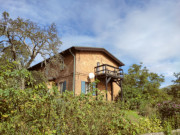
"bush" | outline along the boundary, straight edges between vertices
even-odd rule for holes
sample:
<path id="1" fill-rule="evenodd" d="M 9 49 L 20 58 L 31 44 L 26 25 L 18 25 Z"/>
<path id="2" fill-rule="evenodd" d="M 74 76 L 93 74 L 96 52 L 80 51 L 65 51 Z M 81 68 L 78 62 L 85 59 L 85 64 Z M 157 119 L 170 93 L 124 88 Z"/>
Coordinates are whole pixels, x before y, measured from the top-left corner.
<path id="1" fill-rule="evenodd" d="M 178 115 L 180 112 L 180 104 L 177 103 L 173 101 L 164 101 L 164 102 L 157 104 L 158 109 L 162 116 L 165 117 L 170 117 L 174 115 Z"/>
<path id="2" fill-rule="evenodd" d="M 145 119 L 140 119 L 139 122 L 139 124 L 137 124 L 137 128 L 140 132 L 142 134 L 143 133 L 147 133 L 158 132 L 163 131 L 163 127 L 161 125 L 161 120 L 160 120 L 156 118 L 151 119 L 147 118 L 143 118 Z"/>
<path id="3" fill-rule="evenodd" d="M 138 110 L 140 115 L 148 117 L 154 117 L 155 114 L 156 116 L 157 109 L 151 106 L 153 105 L 146 103 L 142 105 L 141 105 L 139 110 Z"/>
<path id="4" fill-rule="evenodd" d="M 111 134 L 133 135 L 148 132 L 161 131 L 161 126 L 159 125 L 159 121 L 155 120 L 147 119 L 140 119 L 134 122 L 130 117 L 132 113 L 128 113 L 120 109 L 119 103 L 107 102 L 103 100 L 103 95 L 98 94 L 97 100 L 93 96 L 93 91 L 86 95 L 83 94 L 79 96 L 74 97 L 72 92 L 65 91 L 62 95 L 58 91 L 56 86 L 51 89 L 47 89 L 45 83 L 34 83 L 35 80 L 32 77 L 30 72 L 26 70 L 17 70 L 12 67 L 14 66 L 6 66 L 0 72 L 1 77 L 0 80 L 0 109 L 2 110 L 0 113 L 0 134 L 13 134 L 17 135 L 22 134 L 60 134 L 64 135 L 68 134 L 77 135 L 91 134 L 95 135 L 100 134 L 104 135 Z M 23 90 L 19 88 L 19 83 L 13 84 L 19 76 L 23 76 L 26 80 L 27 84 L 26 88 Z M 128 106 L 124 105 L 125 109 Z"/>
<path id="5" fill-rule="evenodd" d="M 165 135 L 171 135 L 172 133 L 172 128 L 171 123 L 170 123 L 166 121 L 165 121 L 163 125 L 164 129 L 164 131 Z"/>
<path id="6" fill-rule="evenodd" d="M 67 91 L 61 95 L 57 94 L 55 89 L 49 92 L 39 88 L 40 89 L 34 90 L 27 89 L 24 91 L 18 91 L 16 95 L 18 100 L 13 100 L 6 98 L 5 101 L 9 107 L 7 112 L 2 114 L 0 134 L 5 134 L 66 134 L 105 134 L 129 134 L 129 135 L 161 130 L 161 128 L 158 124 L 160 123 L 147 119 L 141 119 L 135 122 L 131 120 L 129 116 L 124 112 L 118 108 L 116 103 L 112 103 L 106 102 L 102 100 L 95 100 L 91 94 L 74 97 L 72 93 Z M 13 95 L 16 91 L 12 91 Z"/>
<path id="7" fill-rule="evenodd" d="M 180 104 L 178 102 L 172 101 L 165 101 L 161 103 L 159 103 L 158 102 L 157 107 L 162 119 L 162 121 L 170 123 L 173 129 L 175 129 L 180 128 Z"/>

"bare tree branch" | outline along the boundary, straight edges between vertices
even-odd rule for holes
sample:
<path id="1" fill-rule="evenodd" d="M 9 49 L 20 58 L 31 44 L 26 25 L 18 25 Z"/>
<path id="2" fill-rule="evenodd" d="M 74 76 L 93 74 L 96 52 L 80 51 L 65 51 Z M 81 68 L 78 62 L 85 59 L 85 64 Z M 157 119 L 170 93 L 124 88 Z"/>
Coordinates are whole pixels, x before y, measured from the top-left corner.
<path id="1" fill-rule="evenodd" d="M 32 54 L 32 52 L 30 47 L 26 44 L 25 39 L 25 37 L 23 41 L 23 42 L 25 46 L 26 46 L 30 53 L 31 56 Z"/>
<path id="2" fill-rule="evenodd" d="M 9 31 L 7 31 L 7 35 L 10 43 L 11 45 L 11 51 L 13 54 L 13 58 L 15 62 L 16 60 L 17 57 L 16 56 L 16 51 L 13 43 L 11 37 L 10 39 L 10 35 Z"/>

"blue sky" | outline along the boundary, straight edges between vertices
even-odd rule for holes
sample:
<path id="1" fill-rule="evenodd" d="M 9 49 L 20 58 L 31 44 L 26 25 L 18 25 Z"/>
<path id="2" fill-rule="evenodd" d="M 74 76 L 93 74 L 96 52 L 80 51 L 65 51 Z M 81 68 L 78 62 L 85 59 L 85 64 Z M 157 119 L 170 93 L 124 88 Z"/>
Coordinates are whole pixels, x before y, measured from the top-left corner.
<path id="1" fill-rule="evenodd" d="M 29 19 L 43 26 L 55 23 L 57 26 L 61 40 L 63 41 L 62 50 L 66 49 L 72 46 L 82 46 L 103 47 L 113 54 L 119 59 L 127 65 L 123 68 L 126 72 L 131 64 L 143 62 L 150 71 L 165 75 L 165 83 L 162 84 L 162 87 L 171 84 L 171 80 L 174 79 L 173 74 L 175 72 L 180 72 L 180 15 L 180 0 L 0 0 L 0 13 L 6 11 L 10 13 L 10 17 L 15 18 L 20 17 Z M 35 62 L 38 62 L 42 59 L 38 56 Z"/>

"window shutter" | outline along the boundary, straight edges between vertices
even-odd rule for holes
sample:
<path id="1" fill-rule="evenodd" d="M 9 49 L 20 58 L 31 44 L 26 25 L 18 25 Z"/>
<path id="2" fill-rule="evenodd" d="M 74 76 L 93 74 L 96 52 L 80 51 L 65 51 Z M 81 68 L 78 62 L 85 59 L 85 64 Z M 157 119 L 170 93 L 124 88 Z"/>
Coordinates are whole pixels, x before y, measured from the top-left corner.
<path id="1" fill-rule="evenodd" d="M 81 81 L 81 93 L 85 93 L 84 94 L 86 93 L 85 85 L 85 81 Z"/>
<path id="2" fill-rule="evenodd" d="M 96 83 L 94 81 L 92 84 L 93 92 L 93 96 L 97 95 L 96 94 L 96 90 L 95 92 L 96 88 Z"/>
<path id="3" fill-rule="evenodd" d="M 66 81 L 64 81 L 63 84 L 63 91 L 61 92 L 65 92 L 66 88 Z"/>

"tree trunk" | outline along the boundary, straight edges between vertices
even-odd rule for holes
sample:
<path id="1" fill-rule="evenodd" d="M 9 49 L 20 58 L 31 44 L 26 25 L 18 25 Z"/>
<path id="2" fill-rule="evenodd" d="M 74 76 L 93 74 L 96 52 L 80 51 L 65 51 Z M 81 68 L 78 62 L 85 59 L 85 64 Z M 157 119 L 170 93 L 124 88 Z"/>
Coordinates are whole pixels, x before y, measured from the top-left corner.
<path id="1" fill-rule="evenodd" d="M 21 78 L 21 89 L 24 90 L 25 88 L 25 79 L 23 78 Z"/>

